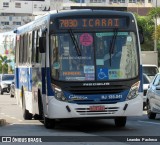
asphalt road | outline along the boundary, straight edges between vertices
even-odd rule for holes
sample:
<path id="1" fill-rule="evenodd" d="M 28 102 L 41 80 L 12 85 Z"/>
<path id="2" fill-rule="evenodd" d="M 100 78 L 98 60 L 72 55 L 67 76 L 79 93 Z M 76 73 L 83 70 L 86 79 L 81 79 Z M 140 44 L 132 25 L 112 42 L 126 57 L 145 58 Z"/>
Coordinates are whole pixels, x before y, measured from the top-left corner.
<path id="1" fill-rule="evenodd" d="M 90 119 L 92 120 L 85 119 L 71 120 L 73 119 L 67 120 L 57 121 L 55 129 L 46 129 L 43 125 L 43 123 L 37 120 L 23 120 L 21 108 L 16 104 L 16 99 L 11 97 L 7 94 L 4 95 L 0 95 L 0 119 L 6 120 L 6 124 L 0 127 L 0 144 L 22 144 L 21 142 L 25 142 L 23 144 L 29 144 L 25 141 L 30 141 L 29 145 L 30 144 L 36 144 L 31 141 L 38 141 L 38 142 L 43 141 L 39 144 L 72 145 L 76 144 L 81 145 L 102 145 L 100 144 L 107 145 L 125 145 L 127 144 L 136 145 L 140 144 L 151 145 L 151 144 L 156 145 L 160 144 L 160 115 L 157 115 L 156 120 L 149 120 L 146 115 L 146 113 L 144 110 L 144 115 L 140 117 L 129 117 L 125 128 L 117 128 L 114 124 L 114 120 L 110 119 Z M 4 142 L 8 139 L 11 139 L 12 143 L 2 143 L 2 137 Z M 8 136 L 10 138 L 4 138 Z"/>

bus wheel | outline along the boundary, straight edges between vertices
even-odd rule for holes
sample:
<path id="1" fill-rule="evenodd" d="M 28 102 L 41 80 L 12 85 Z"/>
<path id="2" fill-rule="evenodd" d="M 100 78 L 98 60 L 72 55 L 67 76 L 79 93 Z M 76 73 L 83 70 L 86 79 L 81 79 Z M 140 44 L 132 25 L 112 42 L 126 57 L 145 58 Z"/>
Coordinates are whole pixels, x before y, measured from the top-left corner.
<path id="1" fill-rule="evenodd" d="M 51 119 L 44 117 L 44 126 L 48 129 L 53 129 L 55 126 L 55 120 L 53 119 Z"/>
<path id="2" fill-rule="evenodd" d="M 22 104 L 23 114 L 23 118 L 26 120 L 31 120 L 33 116 L 32 116 L 31 112 L 30 114 L 29 112 L 26 108 L 25 98 L 24 97 L 24 93 L 23 96 Z"/>
<path id="3" fill-rule="evenodd" d="M 156 113 L 153 113 L 151 110 L 150 102 L 148 100 L 147 102 L 147 115 L 149 119 L 155 119 L 156 115 Z"/>
<path id="4" fill-rule="evenodd" d="M 3 95 L 3 90 L 0 86 L 0 94 Z"/>
<path id="5" fill-rule="evenodd" d="M 126 124 L 127 117 L 118 117 L 114 119 L 115 121 L 115 126 L 120 127 L 124 127 Z"/>

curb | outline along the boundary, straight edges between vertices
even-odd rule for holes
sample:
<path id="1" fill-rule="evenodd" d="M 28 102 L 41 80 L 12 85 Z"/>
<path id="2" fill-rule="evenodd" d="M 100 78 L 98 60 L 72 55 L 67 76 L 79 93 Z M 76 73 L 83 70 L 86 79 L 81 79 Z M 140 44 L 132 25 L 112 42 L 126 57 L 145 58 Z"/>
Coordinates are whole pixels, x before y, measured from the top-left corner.
<path id="1" fill-rule="evenodd" d="M 6 120 L 4 119 L 0 119 L 0 127 L 6 125 Z"/>

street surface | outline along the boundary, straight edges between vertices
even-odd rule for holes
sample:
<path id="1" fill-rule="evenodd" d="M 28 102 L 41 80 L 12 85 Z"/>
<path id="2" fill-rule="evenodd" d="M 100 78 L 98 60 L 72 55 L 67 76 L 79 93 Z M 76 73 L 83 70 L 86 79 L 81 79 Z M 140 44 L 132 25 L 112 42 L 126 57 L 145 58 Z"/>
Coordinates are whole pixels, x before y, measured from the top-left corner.
<path id="1" fill-rule="evenodd" d="M 150 145 L 156 145 L 160 144 L 160 115 L 157 115 L 156 120 L 149 120 L 146 115 L 146 113 L 144 110 L 144 115 L 140 117 L 129 117 L 125 128 L 119 128 L 115 127 L 113 119 L 97 119 L 93 120 L 93 119 L 89 120 L 85 119 L 73 120 L 69 120 L 57 121 L 55 129 L 46 129 L 43 125 L 43 123 L 37 120 L 23 120 L 21 108 L 17 106 L 15 98 L 10 98 L 10 94 L 0 95 L 0 119 L 5 119 L 7 123 L 6 125 L 0 127 L 0 140 L 2 140 L 2 137 L 18 136 L 25 141 L 26 137 L 36 137 L 46 141 L 47 142 L 37 143 L 38 144 L 42 144 L 49 145 L 47 144 L 58 145 L 98 145 L 137 145 L 141 144 Z M 36 144 L 34 143 L 1 143 L 0 144 L 6 144 L 4 145 L 11 144 Z M 131 139 L 134 139 L 139 140 L 143 140 L 143 142 L 131 141 Z M 149 138 L 153 141 L 150 142 L 145 142 L 144 140 Z M 156 138 L 158 141 L 157 143 Z"/>

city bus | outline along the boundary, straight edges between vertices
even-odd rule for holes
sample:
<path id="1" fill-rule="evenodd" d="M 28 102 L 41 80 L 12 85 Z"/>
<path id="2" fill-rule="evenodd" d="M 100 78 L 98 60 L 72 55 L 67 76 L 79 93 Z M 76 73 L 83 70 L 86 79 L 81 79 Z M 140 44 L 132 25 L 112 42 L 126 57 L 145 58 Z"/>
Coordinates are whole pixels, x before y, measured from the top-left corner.
<path id="1" fill-rule="evenodd" d="M 15 94 L 17 99 L 18 104 L 22 107 L 24 119 L 42 119 L 45 127 L 50 129 L 55 127 L 57 120 L 64 119 L 85 118 L 89 119 L 100 118 L 112 118 L 117 127 L 124 127 L 126 124 L 127 116 L 138 116 L 142 115 L 143 106 L 141 78 L 142 78 L 142 68 L 140 56 L 140 45 L 143 41 L 143 36 L 137 25 L 135 17 L 132 13 L 108 10 L 92 10 L 88 9 L 84 10 L 52 11 L 25 25 L 20 27 L 15 30 L 16 36 L 15 76 L 16 76 Z"/>

